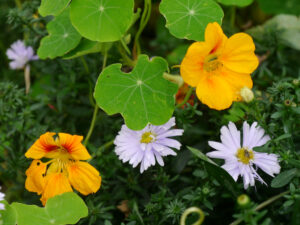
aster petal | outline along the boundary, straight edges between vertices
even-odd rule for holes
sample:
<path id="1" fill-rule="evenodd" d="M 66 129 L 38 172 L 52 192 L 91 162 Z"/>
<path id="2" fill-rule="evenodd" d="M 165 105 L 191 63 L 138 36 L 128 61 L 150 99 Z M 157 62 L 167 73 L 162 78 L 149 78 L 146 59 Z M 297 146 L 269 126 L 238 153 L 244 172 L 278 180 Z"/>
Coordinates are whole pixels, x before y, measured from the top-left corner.
<path id="1" fill-rule="evenodd" d="M 240 134 L 241 133 L 237 132 L 238 133 L 234 132 L 233 135 L 227 126 L 222 126 L 221 131 L 221 138 L 222 142 L 230 151 L 235 153 L 240 147 L 240 144 L 238 144 L 240 141 Z M 232 129 L 234 129 L 233 127 Z"/>
<path id="2" fill-rule="evenodd" d="M 170 148 L 165 146 L 161 145 L 162 149 L 160 152 L 161 155 L 164 156 L 170 155 L 174 155 L 174 156 L 178 154 Z"/>
<path id="3" fill-rule="evenodd" d="M 174 148 L 179 150 L 181 146 L 181 143 L 176 140 L 175 140 L 168 138 L 162 138 L 164 139 L 160 139 L 155 142 L 158 144 L 159 144 Z"/>
<path id="4" fill-rule="evenodd" d="M 221 56 L 220 55 L 220 60 L 223 64 L 224 66 L 233 71 L 240 73 L 245 73 L 249 74 L 253 72 L 258 66 L 259 62 L 258 59 L 254 53 L 255 49 L 255 46 L 251 36 L 245 33 L 237 33 L 230 37 L 226 42 Z"/>
<path id="5" fill-rule="evenodd" d="M 18 56 L 12 49 L 8 49 L 6 52 L 6 54 L 8 58 L 9 59 L 14 60 L 18 58 Z"/>
<path id="6" fill-rule="evenodd" d="M 78 162 L 73 163 L 67 167 L 68 173 L 68 178 L 71 185 L 78 191 L 83 195 L 87 195 L 92 193 L 96 193 L 99 189 L 101 185 L 101 177 L 98 171 L 92 166 L 90 164 L 86 162 L 82 162 L 78 161 Z"/>
<path id="7" fill-rule="evenodd" d="M 227 159 L 228 157 L 228 153 L 224 151 L 214 151 L 206 153 L 207 156 L 211 158 Z"/>
<path id="8" fill-rule="evenodd" d="M 164 162 L 162 157 L 161 157 L 160 153 L 154 150 L 153 152 L 155 156 L 157 161 L 160 166 L 164 166 Z"/>
<path id="9" fill-rule="evenodd" d="M 171 130 L 170 130 L 158 135 L 157 138 L 158 139 L 169 137 L 177 136 L 181 136 L 183 134 L 184 130 L 182 129 L 173 129 Z"/>
<path id="10" fill-rule="evenodd" d="M 209 146 L 217 150 L 225 152 L 228 152 L 229 149 L 225 146 L 223 145 L 225 144 L 213 141 L 208 141 Z"/>
<path id="11" fill-rule="evenodd" d="M 278 156 L 274 154 L 260 153 L 255 153 L 255 157 L 254 164 L 266 173 L 273 177 L 274 177 L 274 174 L 278 174 L 280 171 L 280 166 L 278 162 Z"/>
<path id="12" fill-rule="evenodd" d="M 56 134 L 52 132 L 48 132 L 44 134 L 40 136 L 40 137 L 29 149 L 25 154 L 25 155 L 27 158 L 40 159 L 46 155 L 48 153 L 57 150 L 59 146 L 57 144 L 53 138 L 53 136 Z"/>

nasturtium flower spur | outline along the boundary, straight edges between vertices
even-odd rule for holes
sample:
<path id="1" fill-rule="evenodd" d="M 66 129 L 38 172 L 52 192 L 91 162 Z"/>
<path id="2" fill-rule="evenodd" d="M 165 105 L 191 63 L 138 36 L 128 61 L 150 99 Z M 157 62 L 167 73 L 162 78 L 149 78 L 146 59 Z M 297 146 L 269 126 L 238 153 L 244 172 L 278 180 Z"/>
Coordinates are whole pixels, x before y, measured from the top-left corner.
<path id="1" fill-rule="evenodd" d="M 157 160 L 159 165 L 164 166 L 164 163 L 162 157 L 169 155 L 176 155 L 176 152 L 170 148 L 180 149 L 181 145 L 179 141 L 169 138 L 176 136 L 180 136 L 184 133 L 182 129 L 169 129 L 175 125 L 175 118 L 173 117 L 166 123 L 164 125 L 156 126 L 149 124 L 142 130 L 137 131 L 129 129 L 126 125 L 123 125 L 121 129 L 114 142 L 116 146 L 115 151 L 116 153 L 123 162 L 129 162 L 134 168 L 140 163 L 140 173 L 142 173 L 150 167 L 155 165 Z"/>
<path id="2" fill-rule="evenodd" d="M 40 195 L 42 195 L 41 200 L 44 206 L 48 199 L 65 192 L 71 192 L 73 191 L 72 187 L 84 195 L 86 195 L 97 192 L 101 184 L 101 178 L 99 172 L 92 166 L 88 163 L 80 160 L 89 160 L 91 157 L 84 145 L 81 143 L 83 138 L 82 136 L 66 134 L 67 133 L 58 133 L 48 132 L 40 136 L 40 137 L 28 150 L 25 155 L 28 158 L 34 159 L 26 172 L 27 180 L 26 178 L 25 186 L 28 191 L 35 192 Z M 51 159 L 45 162 L 41 161 L 42 158 Z"/>
<path id="3" fill-rule="evenodd" d="M 254 151 L 253 148 L 261 146 L 270 140 L 270 136 L 266 135 L 264 129 L 258 126 L 256 121 L 250 127 L 247 122 L 244 122 L 243 127 L 243 132 L 242 141 L 241 143 L 240 131 L 238 131 L 234 123 L 230 122 L 228 125 L 221 128 L 221 142 L 208 141 L 209 145 L 217 151 L 207 152 L 207 157 L 225 159 L 225 164 L 221 167 L 224 169 L 232 176 L 236 182 L 239 176 L 243 177 L 244 188 L 247 189 L 249 185 L 254 186 L 256 179 L 262 183 L 265 183 L 261 177 L 257 174 L 257 168 L 259 168 L 263 171 L 271 176 L 280 172 L 280 166 L 278 160 L 278 155 L 258 152 Z"/>
<path id="4" fill-rule="evenodd" d="M 180 72 L 183 79 L 186 83 L 193 87 L 196 87 L 196 94 L 202 103 L 213 109 L 222 110 L 230 107 L 233 101 L 240 101 L 241 99 L 240 92 L 241 88 L 247 87 L 251 89 L 253 84 L 250 74 L 257 68 L 259 62 L 254 52 L 255 46 L 251 37 L 245 33 L 239 33 L 235 34 L 228 39 L 217 22 L 214 23 L 209 23 L 205 31 L 205 41 L 193 43 L 189 48 L 180 66 Z"/>

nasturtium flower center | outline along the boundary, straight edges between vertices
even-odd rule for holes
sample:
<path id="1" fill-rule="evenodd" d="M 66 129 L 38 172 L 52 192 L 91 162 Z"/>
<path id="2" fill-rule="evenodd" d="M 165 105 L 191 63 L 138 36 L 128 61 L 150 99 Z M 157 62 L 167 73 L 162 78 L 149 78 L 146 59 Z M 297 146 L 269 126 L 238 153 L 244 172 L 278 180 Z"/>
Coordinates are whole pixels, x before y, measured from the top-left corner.
<path id="1" fill-rule="evenodd" d="M 204 61 L 203 68 L 204 70 L 208 72 L 212 72 L 217 70 L 224 65 L 219 61 L 217 56 L 215 54 L 211 54 L 207 56 Z"/>
<path id="2" fill-rule="evenodd" d="M 141 143 L 145 143 L 147 144 L 153 142 L 155 138 L 155 135 L 151 132 L 147 132 L 143 133 L 143 134 L 140 141 Z"/>
<path id="3" fill-rule="evenodd" d="M 238 150 L 236 154 L 237 159 L 238 157 L 238 161 L 242 162 L 244 164 L 249 164 L 250 160 L 252 160 L 254 157 L 253 151 L 246 148 L 242 148 L 238 149 Z"/>

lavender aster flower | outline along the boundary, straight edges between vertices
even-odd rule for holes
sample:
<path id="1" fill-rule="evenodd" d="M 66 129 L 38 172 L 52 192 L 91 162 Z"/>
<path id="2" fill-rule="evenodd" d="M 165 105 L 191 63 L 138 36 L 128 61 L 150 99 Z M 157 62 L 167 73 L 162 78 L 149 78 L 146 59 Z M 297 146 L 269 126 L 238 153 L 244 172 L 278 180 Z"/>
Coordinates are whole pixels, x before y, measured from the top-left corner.
<path id="1" fill-rule="evenodd" d="M 3 201 L 5 196 L 5 194 L 1 192 L 0 193 L 0 201 Z M 0 203 L 0 210 L 4 210 L 5 209 L 5 205 L 2 203 Z"/>
<path id="2" fill-rule="evenodd" d="M 34 54 L 33 48 L 29 46 L 30 47 L 26 47 L 23 41 L 19 40 L 18 40 L 11 45 L 11 48 L 8 49 L 6 53 L 8 58 L 11 60 L 12 60 L 9 64 L 10 68 L 13 69 L 23 69 L 28 62 L 33 60 L 37 60 L 38 58 L 38 56 Z"/>
<path id="3" fill-rule="evenodd" d="M 116 146 L 115 151 L 116 153 L 123 162 L 129 162 L 134 167 L 141 163 L 140 170 L 141 174 L 151 166 L 155 165 L 157 160 L 159 165 L 164 166 L 164 163 L 162 157 L 169 155 L 176 155 L 176 152 L 170 148 L 180 149 L 181 145 L 177 140 L 170 139 L 170 137 L 178 136 L 182 136 L 183 130 L 181 129 L 174 129 L 170 130 L 171 127 L 175 125 L 175 119 L 173 116 L 166 124 L 159 126 L 155 126 L 150 124 L 146 126 L 143 130 L 137 131 L 131 130 L 124 124 L 121 129 L 114 142 Z"/>
<path id="4" fill-rule="evenodd" d="M 231 121 L 228 126 L 223 126 L 221 129 L 221 143 L 212 141 L 208 142 L 210 146 L 217 150 L 206 154 L 210 157 L 224 159 L 226 163 L 222 166 L 232 177 L 236 182 L 240 175 L 243 179 L 245 189 L 255 184 L 255 179 L 265 184 L 262 178 L 258 174 L 256 170 L 259 168 L 271 176 L 280 172 L 280 166 L 278 160 L 278 155 L 256 152 L 252 148 L 264 145 L 271 138 L 267 135 L 264 136 L 265 132 L 261 127 L 257 126 L 257 122 L 254 122 L 250 127 L 247 122 L 244 122 L 243 127 L 243 141 L 240 140 L 240 132 Z"/>

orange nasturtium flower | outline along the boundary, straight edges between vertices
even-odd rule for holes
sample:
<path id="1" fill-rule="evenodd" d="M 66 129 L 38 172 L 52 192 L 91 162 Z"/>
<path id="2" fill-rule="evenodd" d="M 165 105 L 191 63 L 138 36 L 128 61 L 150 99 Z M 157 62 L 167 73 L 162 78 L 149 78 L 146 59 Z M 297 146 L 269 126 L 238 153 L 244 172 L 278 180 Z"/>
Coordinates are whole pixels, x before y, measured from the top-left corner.
<path id="1" fill-rule="evenodd" d="M 222 29 L 218 23 L 214 22 L 215 23 L 209 23 L 205 31 L 205 42 L 194 42 L 189 48 L 181 64 L 180 69 L 181 75 L 184 81 L 193 87 L 196 87 L 196 93 L 201 102 L 214 109 L 222 110 L 230 107 L 233 101 L 241 101 L 240 91 L 242 88 L 247 87 L 251 89 L 253 84 L 250 74 L 256 69 L 259 63 L 258 59 L 255 54 L 255 46 L 251 37 L 245 33 L 237 33 L 229 38 L 223 33 Z"/>
<path id="2" fill-rule="evenodd" d="M 84 195 L 86 195 L 97 192 L 101 184 L 101 178 L 99 172 L 92 166 L 88 163 L 80 160 L 89 160 L 91 157 L 84 145 L 81 142 L 83 138 L 82 136 L 66 134 L 67 133 L 59 133 L 55 139 L 54 137 L 56 134 L 52 132 L 48 132 L 40 136 L 40 137 L 28 150 L 25 155 L 28 158 L 32 158 L 34 159 L 30 166 L 26 172 L 27 180 L 26 178 L 25 186 L 28 191 L 35 192 L 42 195 L 41 200 L 44 206 L 48 199 L 57 195 L 67 192 L 71 192 L 73 191 L 72 187 Z M 47 162 L 42 162 L 40 158 L 46 158 L 51 159 Z"/>

